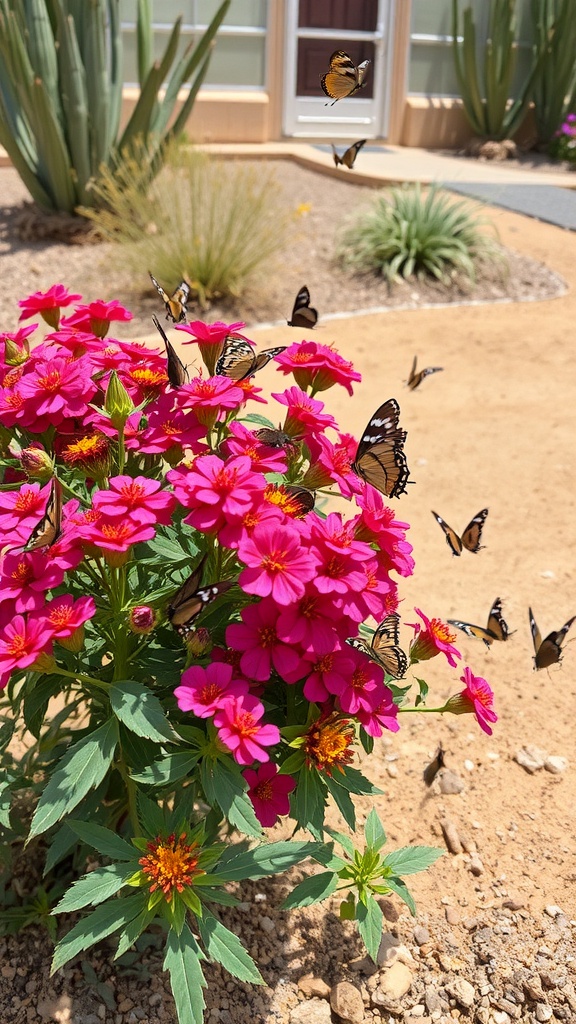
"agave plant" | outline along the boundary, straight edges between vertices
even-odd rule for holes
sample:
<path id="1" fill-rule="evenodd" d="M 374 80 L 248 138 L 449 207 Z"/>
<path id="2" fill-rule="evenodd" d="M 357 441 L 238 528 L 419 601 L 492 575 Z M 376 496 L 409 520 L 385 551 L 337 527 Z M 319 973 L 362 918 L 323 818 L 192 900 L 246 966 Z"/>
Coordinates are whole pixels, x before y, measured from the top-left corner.
<path id="1" fill-rule="evenodd" d="M 137 142 L 145 144 L 149 170 L 153 173 L 161 163 L 165 142 L 182 132 L 208 68 L 215 36 L 232 0 L 224 0 L 197 46 L 189 45 L 177 60 L 182 18 L 176 20 L 160 60 L 152 61 L 152 26 L 149 0 L 138 0 L 137 37 L 140 95 L 124 131 L 119 132 L 122 92 L 122 47 L 118 0 L 0 0 L 0 141 L 35 201 L 43 208 L 71 213 L 81 204 L 90 207 L 98 200 L 89 187 L 103 165 L 110 167 Z M 170 124 L 180 88 L 189 81 L 191 89 L 175 120 Z"/>
<path id="2" fill-rule="evenodd" d="M 534 84 L 533 97 L 539 143 L 546 145 L 551 141 L 569 111 L 573 110 L 576 103 L 576 21 L 573 0 L 532 0 L 532 17 L 535 35 L 534 52 L 542 56 Z"/>

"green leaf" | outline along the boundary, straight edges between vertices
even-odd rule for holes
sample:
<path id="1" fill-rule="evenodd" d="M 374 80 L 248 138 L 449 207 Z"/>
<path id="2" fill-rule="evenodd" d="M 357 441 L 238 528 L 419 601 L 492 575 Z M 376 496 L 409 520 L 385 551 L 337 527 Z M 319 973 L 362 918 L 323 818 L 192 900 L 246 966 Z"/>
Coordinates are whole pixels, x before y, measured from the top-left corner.
<path id="1" fill-rule="evenodd" d="M 297 885 L 292 892 L 284 901 L 282 905 L 282 909 L 292 909 L 311 905 L 327 898 L 333 893 L 337 886 L 339 881 L 338 875 L 332 872 L 323 872 L 306 879 Z"/>
<path id="2" fill-rule="evenodd" d="M 365 822 L 364 831 L 366 845 L 375 851 L 379 851 L 386 843 L 386 835 L 384 829 L 376 812 L 375 808 L 372 808 Z"/>
<path id="3" fill-rule="evenodd" d="M 34 737 L 38 739 L 50 698 L 62 689 L 62 677 L 55 675 L 46 675 L 41 677 L 33 688 L 25 695 L 23 703 L 23 716 L 27 728 Z"/>
<path id="4" fill-rule="evenodd" d="M 136 942 L 140 935 L 154 919 L 156 915 L 156 907 L 150 909 L 146 908 L 136 917 L 130 922 L 122 932 L 119 941 L 118 946 L 113 958 L 115 960 L 122 956 Z"/>
<path id="5" fill-rule="evenodd" d="M 382 936 L 383 922 L 383 915 L 379 905 L 372 896 L 368 896 L 366 903 L 358 901 L 356 908 L 356 918 L 359 932 L 369 954 L 373 961 L 377 963 L 377 956 Z"/>
<path id="6" fill-rule="evenodd" d="M 154 762 L 158 754 L 158 743 L 140 736 L 133 732 L 122 723 L 120 723 L 119 732 L 119 741 L 121 746 L 123 759 L 129 771 L 143 771 L 148 769 Z"/>
<path id="7" fill-rule="evenodd" d="M 215 917 L 208 912 L 202 919 L 198 919 L 198 929 L 202 940 L 210 958 L 219 963 L 232 975 L 242 981 L 260 985 L 265 983 L 256 965 L 236 935 L 228 929 Z"/>
<path id="8" fill-rule="evenodd" d="M 316 838 L 321 839 L 326 798 L 326 789 L 316 770 L 303 767 L 299 774 L 297 786 L 290 796 L 291 815 L 297 822 L 300 827 L 307 828 Z"/>
<path id="9" fill-rule="evenodd" d="M 272 429 L 277 429 L 272 421 L 268 419 L 262 415 L 257 413 L 250 413 L 242 418 L 243 422 L 256 424 L 260 426 L 265 427 Z"/>
<path id="10" fill-rule="evenodd" d="M 113 864 L 96 869 L 75 882 L 53 910 L 53 914 L 76 911 L 90 905 L 96 905 L 102 903 L 117 892 L 134 873 L 135 865 Z"/>
<path id="11" fill-rule="evenodd" d="M 251 802 L 246 794 L 246 783 L 241 774 L 239 767 L 229 759 L 223 761 L 204 758 L 201 767 L 201 781 L 207 801 L 212 806 L 219 806 L 229 822 L 245 834 L 260 838 L 262 834 L 262 828 L 257 819 Z"/>
<path id="12" fill-rule="evenodd" d="M 347 790 L 336 783 L 334 779 L 330 777 L 326 777 L 325 781 L 328 789 L 346 823 L 353 832 L 356 828 L 356 820 L 354 804 Z"/>
<path id="13" fill-rule="evenodd" d="M 350 837 L 345 834 L 333 829 L 330 827 L 326 827 L 325 831 L 335 840 L 341 845 L 344 850 L 352 860 L 354 859 L 355 851 L 354 845 Z"/>
<path id="14" fill-rule="evenodd" d="M 171 754 L 162 759 L 155 762 L 144 770 L 132 773 L 131 776 L 133 780 L 144 785 L 167 786 L 179 781 L 192 773 L 197 764 L 201 754 L 196 751 Z"/>
<path id="15" fill-rule="evenodd" d="M 313 855 L 315 860 L 323 866 L 331 871 L 338 872 L 350 865 L 349 862 L 334 852 L 334 843 L 319 845 L 317 852 Z M 354 847 L 350 842 L 350 857 L 354 858 Z"/>
<path id="16" fill-rule="evenodd" d="M 333 777 L 334 781 L 352 793 L 360 795 L 382 795 L 383 791 L 376 787 L 357 770 L 345 765 L 343 773 L 339 772 Z"/>
<path id="17" fill-rule="evenodd" d="M 110 690 L 110 700 L 112 708 L 118 719 L 129 729 L 137 735 L 161 743 L 166 741 L 175 742 L 175 735 L 166 719 L 160 701 L 149 689 L 138 682 L 130 680 L 115 683 Z"/>
<path id="18" fill-rule="evenodd" d="M 28 840 L 44 832 L 80 803 L 89 790 L 96 787 L 101 781 L 112 763 L 118 739 L 118 726 L 114 718 L 109 721 L 68 749 L 60 760 L 58 769 L 52 775 L 41 797 L 33 817 Z"/>
<path id="19" fill-rule="evenodd" d="M 52 974 L 79 953 L 105 938 L 117 929 L 127 926 L 143 910 L 143 902 L 146 898 L 147 893 L 136 893 L 136 894 L 101 905 L 97 909 L 77 923 L 58 944 L 55 950 L 50 973 Z"/>
<path id="20" fill-rule="evenodd" d="M 286 841 L 259 845 L 252 850 L 235 853 L 231 846 L 223 856 L 217 868 L 217 874 L 220 881 L 240 881 L 244 879 L 256 879 L 285 871 L 308 857 L 314 857 L 319 849 L 325 845 L 311 842 L 290 842 Z"/>
<path id="21" fill-rule="evenodd" d="M 137 796 L 137 804 L 139 816 L 143 826 L 148 835 L 152 837 L 161 836 L 167 834 L 166 821 L 163 810 L 156 801 L 149 798 L 142 791 L 138 791 Z"/>
<path id="22" fill-rule="evenodd" d="M 413 917 L 416 916 L 416 905 L 414 899 L 402 879 L 398 877 L 387 877 L 385 881 L 388 888 L 399 896 L 408 907 Z"/>
<path id="23" fill-rule="evenodd" d="M 442 849 L 423 846 L 412 846 L 399 849 L 388 854 L 384 859 L 383 864 L 392 870 L 393 874 L 402 876 L 416 873 L 426 869 L 445 853 Z"/>
<path id="24" fill-rule="evenodd" d="M 205 1004 L 202 991 L 206 984 L 200 965 L 203 955 L 187 925 L 184 926 L 179 936 L 174 930 L 170 930 L 167 941 L 166 952 L 163 966 L 170 976 L 170 982 L 175 1003 L 179 1024 L 203 1024 Z"/>
<path id="25" fill-rule="evenodd" d="M 112 831 L 96 823 L 69 819 L 66 824 L 83 842 L 92 847 L 99 853 L 114 860 L 131 860 L 139 856 L 134 847 Z"/>

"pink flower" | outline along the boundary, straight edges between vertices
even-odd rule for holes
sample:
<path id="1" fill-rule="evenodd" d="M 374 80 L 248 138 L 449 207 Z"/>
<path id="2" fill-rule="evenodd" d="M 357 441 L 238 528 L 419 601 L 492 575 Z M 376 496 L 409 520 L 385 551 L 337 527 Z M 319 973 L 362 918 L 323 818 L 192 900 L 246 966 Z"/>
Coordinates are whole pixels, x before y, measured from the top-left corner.
<path id="1" fill-rule="evenodd" d="M 239 519 L 252 505 L 253 491 L 262 488 L 263 477 L 252 472 L 250 458 L 240 456 L 229 459 L 225 462 L 214 454 L 196 458 L 191 470 L 176 469 L 167 473 L 167 479 L 173 484 L 176 497 L 181 504 L 191 510 L 185 521 L 197 529 L 215 534 L 232 518 Z"/>
<path id="2" fill-rule="evenodd" d="M 277 634 L 280 640 L 292 646 L 297 644 L 305 651 L 313 651 L 316 655 L 321 656 L 335 650 L 343 640 L 355 631 L 355 623 L 338 610 L 331 596 L 317 594 L 310 583 L 305 594 L 298 602 L 281 609 L 277 624 Z"/>
<path id="3" fill-rule="evenodd" d="M 293 386 L 282 393 L 273 393 L 272 396 L 281 404 L 287 406 L 288 410 L 283 430 L 294 437 L 320 432 L 330 426 L 335 427 L 336 423 L 331 414 L 321 413 L 324 407 L 323 403 L 314 399 L 297 387 Z"/>
<path id="4" fill-rule="evenodd" d="M 362 652 L 350 648 L 352 660 L 352 671 L 344 681 L 344 686 L 337 691 L 339 702 L 343 711 L 358 716 L 359 712 L 373 712 L 382 702 L 386 696 L 386 687 L 384 683 L 384 674 L 381 667 L 368 659 Z"/>
<path id="5" fill-rule="evenodd" d="M 60 585 L 64 581 L 65 570 L 49 559 L 48 554 L 49 549 L 43 550 L 40 549 L 28 552 L 8 551 L 2 560 L 2 570 L 0 580 L 0 602 L 13 601 L 16 613 L 22 613 L 40 609 L 45 605 L 45 592 Z"/>
<path id="6" fill-rule="evenodd" d="M 356 712 L 356 717 L 368 734 L 373 737 L 380 737 L 385 729 L 396 733 L 400 727 L 397 719 L 398 709 L 394 703 L 392 691 L 386 686 L 384 686 L 385 693 L 383 699 L 376 707 L 371 710 L 365 710 L 361 708 Z"/>
<path id="7" fill-rule="evenodd" d="M 493 732 L 488 723 L 494 723 L 499 719 L 493 709 L 494 694 L 489 684 L 484 678 L 475 676 L 469 667 L 464 667 L 464 674 L 460 677 L 465 686 L 464 690 L 450 698 L 442 710 L 458 714 L 473 712 L 482 730 L 490 736 Z"/>
<path id="8" fill-rule="evenodd" d="M 212 717 L 216 711 L 223 707 L 223 702 L 231 697 L 237 697 L 248 693 L 249 687 L 246 680 L 233 678 L 234 672 L 232 665 L 219 662 L 212 662 L 206 667 L 194 665 L 190 667 L 183 673 L 181 683 L 174 691 L 180 711 L 192 711 L 198 718 L 205 718 Z"/>
<path id="9" fill-rule="evenodd" d="M 280 742 L 280 733 L 277 726 L 270 724 L 261 725 L 261 719 L 264 713 L 264 705 L 256 698 L 248 694 L 235 697 L 229 697 L 217 711 L 214 717 L 214 724 L 218 730 L 218 739 L 232 751 L 234 758 L 239 764 L 248 765 L 255 761 L 264 762 L 269 761 L 269 754 L 264 748 Z"/>
<path id="10" fill-rule="evenodd" d="M 140 476 L 134 478 L 124 475 L 108 478 L 109 488 L 97 491 L 93 497 L 93 507 L 109 517 L 130 517 L 134 522 L 142 524 L 159 523 L 163 525 L 170 525 L 172 512 L 176 503 L 174 496 L 167 491 L 161 489 L 161 482 Z"/>
<path id="11" fill-rule="evenodd" d="M 307 518 L 306 522 L 310 524 L 310 538 L 312 549 L 317 557 L 318 564 L 314 580 L 315 587 L 322 594 L 333 593 L 344 595 L 350 590 L 361 592 L 366 583 L 366 574 L 361 563 L 373 558 L 373 552 L 369 545 L 355 540 L 353 536 L 353 524 L 343 524 L 341 515 L 333 512 L 323 521 L 312 513 Z"/>
<path id="12" fill-rule="evenodd" d="M 217 361 L 224 350 L 226 339 L 231 338 L 237 338 L 252 344 L 254 342 L 237 332 L 246 325 L 242 322 L 236 322 L 228 325 L 219 321 L 211 325 L 201 321 L 194 321 L 186 325 L 176 325 L 176 329 L 191 335 L 190 339 L 181 343 L 185 344 L 198 343 L 201 355 L 210 376 L 214 374 Z"/>
<path id="13" fill-rule="evenodd" d="M 66 638 L 72 636 L 82 625 L 96 614 L 96 606 L 94 600 L 91 596 L 83 596 L 74 601 L 72 595 L 66 594 L 55 598 L 44 607 L 43 614 L 46 622 L 52 629 L 54 638 Z"/>
<path id="14" fill-rule="evenodd" d="M 412 547 L 405 537 L 406 531 L 410 528 L 408 523 L 396 520 L 394 511 L 384 504 L 383 496 L 370 485 L 355 499 L 362 511 L 355 524 L 355 535 L 357 539 L 378 545 L 382 557 L 388 561 L 390 569 L 395 569 L 401 576 L 410 576 L 414 570 L 414 561 L 411 555 Z"/>
<path id="15" fill-rule="evenodd" d="M 226 631 L 226 644 L 234 650 L 243 652 L 240 661 L 241 672 L 250 679 L 258 681 L 268 681 L 273 667 L 287 683 L 294 683 L 305 674 L 307 665 L 297 651 L 280 640 L 276 630 L 276 625 L 280 609 L 271 599 L 265 599 L 257 603 L 243 608 L 241 612 L 242 622 L 229 625 Z"/>
<path id="16" fill-rule="evenodd" d="M 43 421 L 47 420 L 51 426 L 58 426 L 65 418 L 81 418 L 87 410 L 88 404 L 96 391 L 96 387 L 90 378 L 90 366 L 85 357 L 75 360 L 62 356 L 57 356 L 48 360 L 38 360 L 31 371 L 23 376 L 19 384 L 18 390 L 24 402 L 24 407 L 21 424 L 39 433 L 44 429 Z"/>
<path id="17" fill-rule="evenodd" d="M 181 460 L 183 449 L 189 448 L 195 455 L 207 451 L 205 425 L 201 424 L 192 410 L 173 408 L 174 402 L 173 394 L 158 396 L 154 403 L 149 405 L 146 409 L 147 425 L 141 433 L 138 449 L 145 454 L 156 454 L 169 452 L 171 457 L 176 450 L 176 458 L 169 461 Z"/>
<path id="18" fill-rule="evenodd" d="M 66 318 L 66 326 L 76 328 L 82 331 L 90 331 L 98 337 L 104 338 L 108 332 L 111 322 L 129 322 L 133 316 L 117 299 L 109 302 L 97 300 L 88 304 L 78 306 L 73 314 Z"/>
<path id="19" fill-rule="evenodd" d="M 273 524 L 262 524 L 254 530 L 251 538 L 245 538 L 240 544 L 238 550 L 239 559 L 249 567 L 241 572 L 238 582 L 245 592 L 263 597 L 271 596 L 278 605 L 287 605 L 303 596 L 306 583 L 314 577 L 316 560 L 310 552 L 301 546 L 299 534 L 287 526 L 277 526 Z"/>
<path id="20" fill-rule="evenodd" d="M 229 424 L 229 435 L 221 446 L 221 451 L 226 455 L 244 455 L 250 458 L 254 470 L 264 473 L 285 473 L 287 466 L 287 457 L 285 451 L 281 448 L 275 448 L 261 443 L 252 431 L 239 421 L 235 420 Z"/>
<path id="21" fill-rule="evenodd" d="M 52 653 L 52 631 L 44 618 L 34 614 L 25 617 L 18 613 L 0 632 L 0 674 L 8 673 L 17 668 L 23 669 L 31 666 L 42 652 Z"/>
<path id="22" fill-rule="evenodd" d="M 345 387 L 349 394 L 353 395 L 352 382 L 361 380 L 361 374 L 354 370 L 352 363 L 339 355 L 333 348 L 311 341 L 304 341 L 292 345 L 275 358 L 284 374 L 292 373 L 298 386 L 304 390 L 310 387 L 314 393 L 325 390 L 337 383 Z"/>
<path id="23" fill-rule="evenodd" d="M 22 484 L 18 490 L 0 491 L 0 527 L 3 536 L 6 531 L 16 528 L 22 528 L 23 536 L 26 540 L 44 513 L 51 488 L 49 484 L 41 490 L 39 482 L 30 484 Z"/>
<path id="24" fill-rule="evenodd" d="M 327 700 L 330 694 L 338 694 L 346 689 L 347 683 L 354 669 L 354 663 L 351 650 L 346 651 L 335 650 L 320 657 L 312 651 L 304 656 L 311 664 L 311 671 L 304 685 L 304 695 L 310 702 L 321 703 Z"/>
<path id="25" fill-rule="evenodd" d="M 38 328 L 38 322 L 25 327 L 21 327 L 15 332 L 0 332 L 0 342 L 3 347 L 3 358 L 5 362 L 11 366 L 18 365 L 26 361 L 29 355 L 30 349 L 28 338 Z"/>
<path id="26" fill-rule="evenodd" d="M 96 514 L 95 518 L 89 517 L 78 523 L 78 531 L 82 539 L 104 552 L 110 552 L 127 553 L 132 545 L 152 539 L 156 535 L 154 527 L 127 519 L 120 521 L 102 516 L 95 509 Z M 124 564 L 122 559 L 118 564 Z"/>
<path id="27" fill-rule="evenodd" d="M 40 313 L 44 320 L 55 330 L 58 326 L 60 309 L 69 305 L 83 297 L 79 294 L 69 293 L 63 285 L 55 284 L 46 292 L 37 292 L 18 302 L 22 310 L 19 320 L 28 319 Z"/>
<path id="28" fill-rule="evenodd" d="M 456 658 L 461 658 L 461 654 L 454 646 L 456 635 L 451 632 L 446 624 L 437 618 L 429 619 L 419 609 L 415 608 L 416 614 L 423 620 L 424 628 L 418 623 L 408 625 L 415 630 L 415 635 L 409 647 L 410 665 L 418 662 L 428 660 L 441 653 L 445 654 L 450 667 L 456 667 Z"/>
<path id="29" fill-rule="evenodd" d="M 128 617 L 129 626 L 132 632 L 139 635 L 145 635 L 150 633 L 154 630 L 157 619 L 157 613 L 153 608 L 147 605 L 133 606 L 130 610 Z"/>
<path id="30" fill-rule="evenodd" d="M 218 376 L 205 379 L 200 377 L 194 379 L 178 389 L 178 401 L 181 408 L 189 408 L 193 409 L 198 421 L 210 430 L 219 418 L 224 418 L 223 413 L 237 408 L 244 402 L 244 392 L 235 382 L 228 378 Z"/>
<path id="31" fill-rule="evenodd" d="M 304 486 L 312 488 L 324 487 L 333 483 L 337 484 L 342 495 L 348 497 L 361 492 L 364 487 L 350 467 L 356 455 L 357 443 L 351 435 L 339 434 L 339 444 L 335 445 L 322 434 L 316 440 L 318 450 L 302 482 Z"/>
<path id="32" fill-rule="evenodd" d="M 279 774 L 277 767 L 270 761 L 260 766 L 257 770 L 247 769 L 242 773 L 248 785 L 248 795 L 253 805 L 256 816 L 261 825 L 266 828 L 273 827 L 277 822 L 279 816 L 288 814 L 290 809 L 289 796 L 296 786 L 296 781 L 288 775 Z"/>

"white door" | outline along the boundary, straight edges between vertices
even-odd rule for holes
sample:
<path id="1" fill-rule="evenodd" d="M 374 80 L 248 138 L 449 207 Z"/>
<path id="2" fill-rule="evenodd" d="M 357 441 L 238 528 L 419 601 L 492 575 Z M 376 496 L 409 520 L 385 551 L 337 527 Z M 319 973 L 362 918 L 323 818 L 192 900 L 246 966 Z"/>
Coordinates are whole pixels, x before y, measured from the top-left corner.
<path id="1" fill-rule="evenodd" d="M 385 137 L 387 133 L 391 28 L 394 0 L 286 0 L 286 60 L 284 117 L 283 130 L 285 135 L 302 137 L 359 138 Z M 365 59 L 371 60 L 365 87 L 354 96 L 330 105 L 320 86 L 320 78 L 328 70 L 330 53 L 338 49 L 346 51 L 356 64 Z"/>

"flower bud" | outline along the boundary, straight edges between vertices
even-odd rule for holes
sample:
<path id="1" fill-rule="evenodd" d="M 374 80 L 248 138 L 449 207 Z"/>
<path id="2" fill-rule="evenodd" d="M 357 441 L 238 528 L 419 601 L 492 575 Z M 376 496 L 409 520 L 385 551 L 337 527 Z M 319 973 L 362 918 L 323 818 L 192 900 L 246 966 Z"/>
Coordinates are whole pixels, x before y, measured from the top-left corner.
<path id="1" fill-rule="evenodd" d="M 34 671 L 42 673 L 52 673 L 56 667 L 56 661 L 52 654 L 48 654 L 47 652 L 40 652 L 31 667 Z"/>
<path id="2" fill-rule="evenodd" d="M 63 638 L 58 638 L 56 642 L 65 649 L 73 653 L 78 653 L 83 649 L 85 637 L 84 625 L 79 625 L 70 636 Z"/>
<path id="3" fill-rule="evenodd" d="M 474 713 L 474 706 L 472 701 L 462 692 L 460 692 L 451 696 L 440 711 L 447 713 L 460 714 Z"/>
<path id="4" fill-rule="evenodd" d="M 5 354 L 4 359 L 6 364 L 10 366 L 18 366 L 25 362 L 29 356 L 29 343 L 26 338 L 21 345 L 9 338 L 5 338 L 4 342 L 5 346 Z"/>
<path id="5" fill-rule="evenodd" d="M 58 329 L 60 320 L 60 307 L 56 306 L 51 308 L 39 309 L 38 312 L 44 321 L 55 331 Z"/>
<path id="6" fill-rule="evenodd" d="M 212 650 L 213 644 L 212 638 L 209 630 L 204 627 L 198 627 L 186 640 L 186 646 L 189 652 L 196 657 L 201 657 L 207 654 Z"/>
<path id="7" fill-rule="evenodd" d="M 138 634 L 148 634 L 155 628 L 157 617 L 156 611 L 149 606 L 144 605 L 142 606 L 136 606 L 130 609 L 129 616 L 129 626 L 132 632 Z"/>
<path id="8" fill-rule="evenodd" d="M 135 409 L 133 402 L 118 377 L 117 373 L 113 370 L 110 375 L 104 403 L 105 409 L 113 426 L 118 430 L 122 430 L 129 416 Z"/>
<path id="9" fill-rule="evenodd" d="M 45 483 L 53 477 L 54 471 L 54 462 L 47 452 L 40 445 L 32 445 L 21 451 L 20 458 L 21 464 L 30 479 L 34 479 Z"/>

